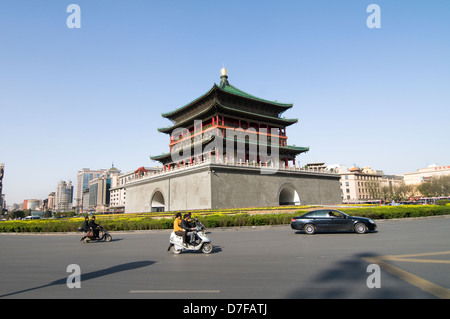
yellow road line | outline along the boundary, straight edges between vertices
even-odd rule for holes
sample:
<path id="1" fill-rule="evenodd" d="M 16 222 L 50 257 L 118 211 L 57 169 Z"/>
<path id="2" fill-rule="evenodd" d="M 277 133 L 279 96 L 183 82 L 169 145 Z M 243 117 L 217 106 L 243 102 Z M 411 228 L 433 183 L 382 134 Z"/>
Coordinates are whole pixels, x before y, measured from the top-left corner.
<path id="1" fill-rule="evenodd" d="M 394 257 L 388 257 L 390 258 L 385 258 L 385 260 L 396 261 L 408 262 L 425 263 L 439 263 L 450 264 L 450 261 L 448 260 L 441 260 L 423 259 L 406 258 Z"/>
<path id="2" fill-rule="evenodd" d="M 434 252 L 426 253 L 412 254 L 394 255 L 390 255 L 382 256 L 384 260 L 385 259 L 391 257 L 401 258 L 418 257 L 425 256 L 442 255 L 446 255 L 450 254 L 450 251 L 444 251 L 442 252 Z"/>
<path id="3" fill-rule="evenodd" d="M 392 265 L 384 261 L 387 260 L 414 261 L 414 259 L 407 259 L 407 257 L 413 257 L 424 256 L 437 255 L 450 254 L 450 251 L 446 252 L 435 253 L 415 254 L 401 255 L 393 256 L 395 255 L 386 256 L 370 257 L 362 258 L 366 261 L 373 264 L 376 264 L 392 274 L 397 277 L 441 299 L 450 299 L 450 290 L 442 287 L 429 281 L 408 272 L 398 267 Z M 424 260 L 418 259 L 418 262 L 424 262 Z M 435 259 L 431 261 L 436 262 Z M 442 260 L 437 262 L 443 262 Z"/>

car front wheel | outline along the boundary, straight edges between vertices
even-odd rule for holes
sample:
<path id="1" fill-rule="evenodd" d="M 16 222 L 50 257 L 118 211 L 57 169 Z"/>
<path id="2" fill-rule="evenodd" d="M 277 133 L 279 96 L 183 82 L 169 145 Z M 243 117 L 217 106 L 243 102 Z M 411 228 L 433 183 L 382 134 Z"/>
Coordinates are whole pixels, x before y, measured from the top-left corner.
<path id="1" fill-rule="evenodd" d="M 367 226 L 363 223 L 357 223 L 354 228 L 356 233 L 361 234 L 365 234 L 368 230 Z"/>
<path id="2" fill-rule="evenodd" d="M 314 234 L 316 229 L 315 229 L 314 225 L 310 224 L 306 224 L 304 227 L 304 230 L 306 234 L 310 235 Z"/>

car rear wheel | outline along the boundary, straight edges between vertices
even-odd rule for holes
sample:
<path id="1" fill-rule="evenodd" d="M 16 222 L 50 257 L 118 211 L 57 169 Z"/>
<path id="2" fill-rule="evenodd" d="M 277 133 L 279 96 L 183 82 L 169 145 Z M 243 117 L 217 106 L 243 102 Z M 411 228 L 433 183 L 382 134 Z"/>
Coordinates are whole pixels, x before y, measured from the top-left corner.
<path id="1" fill-rule="evenodd" d="M 304 227 L 304 232 L 309 235 L 310 235 L 314 234 L 316 230 L 314 225 L 310 224 L 306 224 Z"/>
<path id="2" fill-rule="evenodd" d="M 367 226 L 363 223 L 360 222 L 356 224 L 354 228 L 356 233 L 361 234 L 365 234 L 368 230 Z"/>

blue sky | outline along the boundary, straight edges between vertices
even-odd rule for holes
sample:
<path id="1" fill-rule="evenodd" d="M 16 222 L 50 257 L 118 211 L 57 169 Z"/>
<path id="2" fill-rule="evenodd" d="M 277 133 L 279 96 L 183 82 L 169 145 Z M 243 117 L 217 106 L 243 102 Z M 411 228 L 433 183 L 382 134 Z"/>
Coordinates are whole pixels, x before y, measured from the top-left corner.
<path id="1" fill-rule="evenodd" d="M 113 1 L 49 0 L 43 1 L 3 0 L 0 5 L 0 162 L 5 164 L 4 192 L 8 204 L 34 198 L 43 199 L 55 189 L 59 180 L 72 180 L 76 185 L 76 172 L 84 168 L 110 168 L 112 163 L 125 173 L 141 166 L 156 166 L 148 157 L 168 151 L 168 136 L 156 130 L 171 123 L 160 115 L 181 106 L 203 94 L 220 81 L 220 68 L 225 65 L 232 85 L 258 97 L 295 104 L 284 116 L 299 119 L 299 123 L 287 128 L 288 144 L 310 147 L 310 151 L 297 158 L 301 164 L 315 161 L 372 167 L 393 174 L 410 172 L 433 163 L 450 164 L 448 124 L 450 112 L 450 1 L 312 1 L 205 1 L 201 0 L 181 1 L 117 0 Z M 81 7 L 81 29 L 68 29 L 66 7 L 73 2 Z M 366 7 L 373 2 L 381 7 L 381 29 L 368 29 Z"/>

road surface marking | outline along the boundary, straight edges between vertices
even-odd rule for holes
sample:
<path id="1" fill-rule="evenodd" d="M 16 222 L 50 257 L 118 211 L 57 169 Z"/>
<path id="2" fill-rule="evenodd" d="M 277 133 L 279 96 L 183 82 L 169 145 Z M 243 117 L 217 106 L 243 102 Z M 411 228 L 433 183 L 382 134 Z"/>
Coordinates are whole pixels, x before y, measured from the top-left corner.
<path id="1" fill-rule="evenodd" d="M 394 255 L 371 257 L 362 258 L 370 263 L 376 264 L 392 274 L 409 283 L 441 299 L 450 299 L 450 290 L 440 286 L 397 267 L 385 262 L 386 260 L 393 261 L 419 262 L 424 263 L 424 262 L 431 263 L 449 263 L 449 261 L 443 260 L 432 260 L 409 258 L 410 257 L 416 257 L 438 255 L 446 255 L 450 254 L 450 251 L 446 251 L 442 252 L 400 255 Z"/>
<path id="2" fill-rule="evenodd" d="M 220 293 L 220 290 L 131 290 L 130 293 Z"/>

